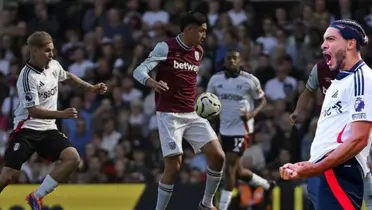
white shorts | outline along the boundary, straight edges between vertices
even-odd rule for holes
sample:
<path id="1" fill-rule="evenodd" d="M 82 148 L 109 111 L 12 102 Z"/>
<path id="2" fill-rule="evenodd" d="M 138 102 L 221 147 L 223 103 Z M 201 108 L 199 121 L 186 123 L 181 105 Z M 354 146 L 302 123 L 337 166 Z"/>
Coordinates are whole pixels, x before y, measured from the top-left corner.
<path id="1" fill-rule="evenodd" d="M 216 134 L 207 120 L 200 117 L 194 112 L 188 113 L 179 113 L 157 112 L 157 118 L 158 122 L 159 134 L 163 155 L 164 157 L 178 155 L 183 154 L 182 142 L 183 138 L 187 140 L 193 148 L 196 153 L 207 143 L 215 139 L 218 139 Z"/>
<path id="2" fill-rule="evenodd" d="M 372 177 L 371 173 L 368 173 L 366 177 L 364 179 L 364 199 L 366 206 L 368 210 L 372 210 Z"/>

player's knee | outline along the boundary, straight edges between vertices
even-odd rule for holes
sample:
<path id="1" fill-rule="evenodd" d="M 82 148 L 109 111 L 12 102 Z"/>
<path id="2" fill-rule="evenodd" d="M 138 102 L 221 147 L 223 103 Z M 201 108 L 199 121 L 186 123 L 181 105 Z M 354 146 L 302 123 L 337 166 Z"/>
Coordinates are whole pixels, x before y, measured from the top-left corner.
<path id="1" fill-rule="evenodd" d="M 80 157 L 76 149 L 72 147 L 69 147 L 67 148 L 61 152 L 60 159 L 60 160 L 64 162 L 68 162 L 72 167 L 78 167 L 81 161 Z"/>
<path id="2" fill-rule="evenodd" d="M 230 171 L 228 172 L 235 171 L 237 167 L 237 159 L 238 157 L 234 154 L 228 153 L 227 155 L 226 153 L 225 164 L 226 162 L 225 169 L 226 170 Z"/>
<path id="3" fill-rule="evenodd" d="M 20 174 L 20 171 L 18 170 L 6 167 L 4 167 L 0 175 L 0 184 L 2 185 L 6 185 L 10 183 L 15 180 L 17 180 Z"/>
<path id="4" fill-rule="evenodd" d="M 165 172 L 174 173 L 178 173 L 176 172 L 180 171 L 182 163 L 182 156 L 172 156 L 170 157 L 165 157 Z"/>
<path id="5" fill-rule="evenodd" d="M 208 161 L 213 165 L 216 167 L 221 168 L 223 167 L 225 160 L 225 155 L 223 151 L 221 149 L 220 153 L 219 151 L 214 152 L 213 154 L 209 155 Z"/>
<path id="6" fill-rule="evenodd" d="M 235 166 L 237 162 L 238 158 L 238 156 L 236 154 L 232 153 L 227 153 L 226 156 L 226 164 L 229 165 L 233 165 Z"/>

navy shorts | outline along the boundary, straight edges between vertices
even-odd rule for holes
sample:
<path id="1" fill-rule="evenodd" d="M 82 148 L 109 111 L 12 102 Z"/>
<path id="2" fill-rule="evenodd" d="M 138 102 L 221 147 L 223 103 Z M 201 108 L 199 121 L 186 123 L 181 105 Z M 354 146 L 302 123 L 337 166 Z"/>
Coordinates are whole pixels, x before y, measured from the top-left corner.
<path id="1" fill-rule="evenodd" d="M 357 210 L 361 209 L 363 200 L 363 177 L 364 177 L 362 169 L 360 165 L 356 159 L 352 158 L 346 162 L 332 169 L 329 169 L 319 176 L 310 178 L 308 180 L 308 189 L 309 199 L 312 203 L 316 210 Z"/>

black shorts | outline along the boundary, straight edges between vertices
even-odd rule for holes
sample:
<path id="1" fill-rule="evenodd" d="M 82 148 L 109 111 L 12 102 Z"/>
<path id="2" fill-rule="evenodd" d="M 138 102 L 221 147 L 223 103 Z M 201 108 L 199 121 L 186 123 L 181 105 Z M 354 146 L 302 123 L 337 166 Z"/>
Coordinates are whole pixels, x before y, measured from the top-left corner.
<path id="1" fill-rule="evenodd" d="M 245 136 L 225 136 L 221 134 L 221 139 L 222 147 L 225 153 L 234 153 L 238 155 L 239 157 L 243 155 L 244 152 L 247 147 L 247 144 Z"/>
<path id="2" fill-rule="evenodd" d="M 61 152 L 65 149 L 72 146 L 70 140 L 62 133 L 57 130 L 40 131 L 29 129 L 22 129 L 18 131 L 14 131 L 10 134 L 9 139 L 8 146 L 6 150 L 4 159 L 6 167 L 12 168 L 20 171 L 22 164 L 28 160 L 31 155 L 35 152 L 40 156 L 45 159 L 53 162 L 59 159 Z"/>

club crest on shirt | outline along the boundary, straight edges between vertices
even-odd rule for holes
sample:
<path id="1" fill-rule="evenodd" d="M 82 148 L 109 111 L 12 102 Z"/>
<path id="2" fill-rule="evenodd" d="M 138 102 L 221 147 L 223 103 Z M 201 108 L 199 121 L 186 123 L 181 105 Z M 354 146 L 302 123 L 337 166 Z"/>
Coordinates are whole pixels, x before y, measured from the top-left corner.
<path id="1" fill-rule="evenodd" d="M 31 102 L 33 98 L 31 93 L 26 93 L 25 95 L 25 99 L 30 102 L 30 100 Z"/>
<path id="2" fill-rule="evenodd" d="M 364 109 L 365 105 L 365 104 L 361 97 L 357 97 L 354 105 L 354 108 L 356 112 L 360 112 Z"/>
<path id="3" fill-rule="evenodd" d="M 200 57 L 200 53 L 197 51 L 195 51 L 194 55 L 196 60 L 199 61 Z"/>
<path id="4" fill-rule="evenodd" d="M 174 142 L 169 142 L 169 147 L 171 150 L 175 150 L 176 148 L 176 143 Z"/>

